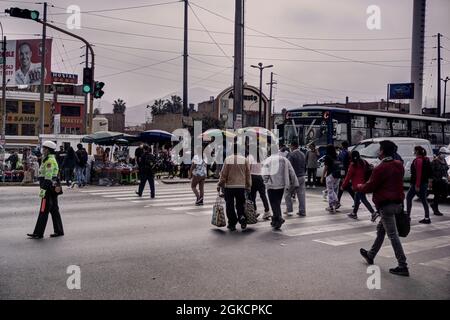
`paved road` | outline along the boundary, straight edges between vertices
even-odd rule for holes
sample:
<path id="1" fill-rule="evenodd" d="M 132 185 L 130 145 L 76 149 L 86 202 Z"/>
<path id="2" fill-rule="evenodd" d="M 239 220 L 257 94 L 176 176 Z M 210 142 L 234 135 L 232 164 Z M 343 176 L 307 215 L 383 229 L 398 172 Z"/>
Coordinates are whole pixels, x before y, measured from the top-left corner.
<path id="1" fill-rule="evenodd" d="M 351 200 L 347 197 L 339 214 L 331 215 L 323 211 L 326 205 L 319 189 L 307 191 L 307 204 L 308 216 L 304 218 L 289 217 L 281 232 L 272 231 L 268 222 L 261 222 L 244 232 L 231 233 L 223 229 L 214 228 L 210 223 L 211 209 L 216 197 L 213 184 L 207 184 L 204 207 L 194 207 L 194 198 L 188 185 L 166 185 L 158 184 L 156 199 L 138 198 L 134 195 L 135 187 L 90 187 L 82 189 L 67 189 L 59 201 L 66 233 L 64 238 L 52 239 L 47 237 L 53 231 L 50 220 L 44 240 L 28 240 L 24 235 L 33 230 L 39 203 L 36 188 L 14 187 L 0 187 L 0 299 L 257 299 L 450 299 L 450 206 L 443 207 L 444 217 L 432 217 L 432 225 L 417 224 L 422 212 L 418 202 L 414 203 L 412 233 L 403 242 L 410 266 L 411 278 L 406 278 L 390 275 L 388 269 L 396 264 L 388 239 L 375 262 L 381 269 L 381 290 L 367 289 L 367 266 L 359 255 L 359 247 L 369 247 L 374 236 L 375 226 L 369 220 L 369 213 L 361 208 L 358 221 L 349 220 L 346 215 L 351 209 Z M 69 265 L 79 266 L 81 271 L 81 290 L 68 290 L 66 283 L 69 276 L 66 271 Z"/>

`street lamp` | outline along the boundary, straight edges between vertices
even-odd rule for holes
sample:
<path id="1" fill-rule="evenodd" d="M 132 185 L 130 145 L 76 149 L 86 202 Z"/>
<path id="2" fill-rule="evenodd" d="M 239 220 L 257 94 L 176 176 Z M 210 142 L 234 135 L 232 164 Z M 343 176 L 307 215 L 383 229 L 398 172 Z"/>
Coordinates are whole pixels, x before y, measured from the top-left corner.
<path id="1" fill-rule="evenodd" d="M 444 81 L 444 98 L 443 111 L 443 115 L 445 118 L 446 108 L 446 92 L 447 82 L 450 78 L 448 76 L 444 79 L 440 79 L 443 81 Z"/>
<path id="2" fill-rule="evenodd" d="M 262 66 L 264 65 L 260 62 L 257 66 L 253 65 L 251 65 L 252 68 L 256 68 L 260 70 L 260 82 L 259 101 L 259 115 L 258 120 L 259 118 L 258 124 L 259 122 L 259 127 L 262 127 L 262 104 L 262 80 L 263 70 L 266 68 L 272 68 L 273 66 L 274 65 Z M 266 116 L 266 109 L 264 112 L 264 116 Z M 268 106 L 265 106 L 265 110 L 266 108 Z"/>

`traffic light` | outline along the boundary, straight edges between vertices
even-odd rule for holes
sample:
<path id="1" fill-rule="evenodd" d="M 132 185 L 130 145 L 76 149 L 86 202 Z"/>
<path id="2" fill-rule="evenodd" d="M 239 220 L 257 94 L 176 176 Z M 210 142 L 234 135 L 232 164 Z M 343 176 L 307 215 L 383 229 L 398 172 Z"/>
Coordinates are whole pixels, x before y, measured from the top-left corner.
<path id="1" fill-rule="evenodd" d="M 94 97 L 95 99 L 99 99 L 104 95 L 104 91 L 101 89 L 106 85 L 104 84 L 106 83 L 102 82 L 95 81 L 94 92 Z"/>
<path id="2" fill-rule="evenodd" d="M 83 71 L 83 83 L 82 87 L 83 93 L 88 94 L 93 92 L 93 88 L 92 87 L 93 83 L 92 70 L 91 68 L 84 68 Z"/>
<path id="3" fill-rule="evenodd" d="M 39 20 L 39 11 L 34 10 L 22 9 L 15 7 L 9 9 L 5 9 L 5 13 L 11 14 L 10 15 L 11 17 L 15 17 L 19 18 L 35 20 L 35 21 Z"/>

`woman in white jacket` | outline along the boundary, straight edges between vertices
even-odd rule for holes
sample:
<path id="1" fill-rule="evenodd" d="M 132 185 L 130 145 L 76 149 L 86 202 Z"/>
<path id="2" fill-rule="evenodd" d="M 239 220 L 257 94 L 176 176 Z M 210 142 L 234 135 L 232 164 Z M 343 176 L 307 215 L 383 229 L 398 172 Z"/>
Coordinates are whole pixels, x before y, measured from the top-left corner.
<path id="1" fill-rule="evenodd" d="M 289 160 L 277 154 L 271 156 L 264 161 L 262 171 L 264 181 L 267 189 L 270 204 L 273 214 L 271 226 L 278 231 L 285 221 L 282 217 L 281 203 L 283 198 L 284 190 L 289 191 L 298 187 L 299 185 L 295 172 Z"/>

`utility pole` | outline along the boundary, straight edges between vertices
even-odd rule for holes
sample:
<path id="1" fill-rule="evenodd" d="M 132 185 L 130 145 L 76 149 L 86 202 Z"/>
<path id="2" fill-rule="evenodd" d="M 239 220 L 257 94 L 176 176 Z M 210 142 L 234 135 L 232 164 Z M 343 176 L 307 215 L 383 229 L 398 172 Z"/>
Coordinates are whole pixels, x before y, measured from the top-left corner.
<path id="1" fill-rule="evenodd" d="M 234 100 L 233 115 L 233 125 L 234 129 L 242 128 L 243 116 L 244 111 L 243 108 L 243 94 L 244 72 L 244 0 L 235 0 L 235 27 L 234 60 L 234 79 L 233 88 L 234 95 L 233 102 Z"/>
<path id="2" fill-rule="evenodd" d="M 257 66 L 253 65 L 251 65 L 252 68 L 256 68 L 259 69 L 260 73 L 260 77 L 259 104 L 259 115 L 258 120 L 259 127 L 262 127 L 263 123 L 262 118 L 262 82 L 263 70 L 266 68 L 272 68 L 273 66 L 274 65 L 262 66 L 264 65 L 260 62 Z M 264 118 L 266 118 L 266 109 L 264 113 Z"/>
<path id="3" fill-rule="evenodd" d="M 46 75 L 45 71 L 46 49 L 46 34 L 47 12 L 47 2 L 44 2 L 43 25 L 42 36 L 42 40 L 41 49 L 42 47 L 41 56 L 41 76 L 40 99 L 40 125 L 39 134 L 44 134 L 45 120 L 44 121 L 45 113 L 45 85 Z"/>
<path id="4" fill-rule="evenodd" d="M 6 109 L 6 64 L 6 36 L 3 37 L 2 52 L 3 63 L 2 68 L 2 130 L 1 139 L 4 143 L 6 140 Z"/>
<path id="5" fill-rule="evenodd" d="M 271 75 L 270 82 L 266 84 L 269 85 L 270 85 L 270 91 L 269 108 L 267 120 L 266 127 L 269 131 L 271 129 L 271 125 L 270 121 L 271 117 L 274 112 L 273 107 L 273 85 L 276 85 L 277 83 L 277 82 L 273 80 L 274 73 L 272 72 L 271 71 Z"/>
<path id="6" fill-rule="evenodd" d="M 184 43 L 183 66 L 183 114 L 184 116 L 188 116 L 188 10 L 189 4 L 188 0 L 184 0 Z"/>
<path id="7" fill-rule="evenodd" d="M 437 117 L 441 117 L 441 42 L 440 42 L 442 34 L 438 33 L 437 36 L 437 69 L 438 67 L 437 74 Z"/>
<path id="8" fill-rule="evenodd" d="M 446 95 L 447 85 L 447 81 L 450 80 L 450 79 L 448 76 L 444 79 L 441 80 L 444 81 L 444 97 L 443 112 L 443 116 L 445 119 L 446 107 Z"/>
<path id="9" fill-rule="evenodd" d="M 85 94 L 84 105 L 85 106 L 84 111 L 84 133 L 87 134 L 88 124 L 88 94 Z M 85 68 L 88 68 L 89 66 L 89 61 L 88 54 L 89 56 L 89 51 L 87 46 L 82 46 L 85 47 L 86 47 L 85 58 Z"/>

